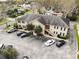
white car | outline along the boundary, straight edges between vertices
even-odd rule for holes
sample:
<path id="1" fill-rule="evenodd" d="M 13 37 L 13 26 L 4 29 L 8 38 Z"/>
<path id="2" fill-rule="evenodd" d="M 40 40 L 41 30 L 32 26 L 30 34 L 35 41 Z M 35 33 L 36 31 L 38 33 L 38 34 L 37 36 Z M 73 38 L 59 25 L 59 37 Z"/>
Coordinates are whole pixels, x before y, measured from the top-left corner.
<path id="1" fill-rule="evenodd" d="M 46 46 L 49 46 L 55 43 L 55 40 L 51 39 L 52 40 L 47 40 L 45 43 Z"/>

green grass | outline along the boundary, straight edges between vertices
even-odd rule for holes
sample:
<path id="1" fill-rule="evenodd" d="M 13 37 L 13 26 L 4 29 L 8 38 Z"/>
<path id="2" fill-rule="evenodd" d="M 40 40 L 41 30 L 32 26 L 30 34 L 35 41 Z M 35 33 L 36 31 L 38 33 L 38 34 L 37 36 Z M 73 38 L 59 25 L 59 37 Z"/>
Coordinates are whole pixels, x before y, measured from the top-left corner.
<path id="1" fill-rule="evenodd" d="M 0 21 L 0 25 L 2 25 L 8 22 L 10 20 L 6 19 L 4 19 Z"/>
<path id="2" fill-rule="evenodd" d="M 32 10 L 27 11 L 24 13 L 29 14 L 33 13 Z"/>
<path id="3" fill-rule="evenodd" d="M 74 25 L 75 36 L 77 41 L 78 47 L 78 52 L 79 50 L 79 36 L 77 30 L 78 32 L 77 28 L 77 24 Z"/>
<path id="4" fill-rule="evenodd" d="M 10 30 L 15 27 L 14 26 L 15 23 L 14 23 L 12 24 L 8 27 L 5 28 L 6 32 L 8 30 Z"/>
<path id="5" fill-rule="evenodd" d="M 75 24 L 74 27 L 75 35 L 77 42 L 78 48 L 78 52 L 79 50 L 79 37 L 77 28 L 77 24 Z M 79 59 L 79 54 L 77 54 L 77 59 Z"/>
<path id="6" fill-rule="evenodd" d="M 8 31 L 6 30 L 10 30 L 14 27 L 12 26 L 8 26 L 10 27 L 6 27 L 5 30 Z"/>
<path id="7" fill-rule="evenodd" d="M 77 54 L 77 59 L 79 59 L 79 54 Z"/>

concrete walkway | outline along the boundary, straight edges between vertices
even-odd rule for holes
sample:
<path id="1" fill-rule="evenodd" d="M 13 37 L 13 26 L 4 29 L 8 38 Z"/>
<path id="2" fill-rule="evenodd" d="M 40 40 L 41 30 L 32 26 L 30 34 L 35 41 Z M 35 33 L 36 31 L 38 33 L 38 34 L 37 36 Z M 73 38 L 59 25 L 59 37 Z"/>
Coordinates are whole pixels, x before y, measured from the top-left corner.
<path id="1" fill-rule="evenodd" d="M 75 23 L 74 22 L 70 22 L 70 32 L 71 38 L 70 36 L 69 45 L 71 46 L 74 56 L 75 54 L 75 59 L 76 59 L 77 55 L 76 57 L 77 51 L 77 47 L 78 49 L 77 44 L 75 37 L 74 29 L 74 25 Z"/>

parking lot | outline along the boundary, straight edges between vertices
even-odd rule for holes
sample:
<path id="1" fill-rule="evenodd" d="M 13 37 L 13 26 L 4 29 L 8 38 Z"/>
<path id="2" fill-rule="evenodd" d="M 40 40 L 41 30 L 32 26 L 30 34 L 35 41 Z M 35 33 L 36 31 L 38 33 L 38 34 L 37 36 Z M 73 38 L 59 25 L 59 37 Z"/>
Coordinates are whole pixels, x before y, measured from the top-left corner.
<path id="1" fill-rule="evenodd" d="M 14 33 L 9 34 L 5 32 L 0 32 L 0 43 L 4 43 L 6 45 L 12 45 L 16 48 L 19 53 L 19 55 L 18 59 L 22 59 L 23 56 L 28 56 L 29 58 L 30 59 L 75 59 L 75 53 L 73 51 L 73 47 L 68 44 L 68 41 L 65 46 L 64 44 L 64 46 L 60 48 L 56 47 L 56 45 L 54 44 L 48 47 L 47 47 L 43 44 L 45 43 L 40 40 L 33 37 L 31 37 L 21 38 L 16 35 L 16 32 Z"/>

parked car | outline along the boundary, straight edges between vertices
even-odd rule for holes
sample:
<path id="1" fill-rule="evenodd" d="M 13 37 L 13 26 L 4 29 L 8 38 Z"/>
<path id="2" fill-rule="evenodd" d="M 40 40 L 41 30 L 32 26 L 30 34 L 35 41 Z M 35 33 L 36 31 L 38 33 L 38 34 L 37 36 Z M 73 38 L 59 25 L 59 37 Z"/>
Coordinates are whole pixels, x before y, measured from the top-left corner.
<path id="1" fill-rule="evenodd" d="M 4 47 L 4 44 L 0 44 L 0 49 Z"/>
<path id="2" fill-rule="evenodd" d="M 67 43 L 63 40 L 60 40 L 56 42 L 56 46 L 60 48 L 61 47 Z"/>
<path id="3" fill-rule="evenodd" d="M 46 46 L 49 46 L 55 43 L 55 40 L 51 39 L 49 41 L 48 39 L 45 43 Z"/>
<path id="4" fill-rule="evenodd" d="M 28 56 L 23 56 L 23 59 L 29 59 Z"/>
<path id="5" fill-rule="evenodd" d="M 12 33 L 18 31 L 18 30 L 14 28 L 12 29 L 7 31 L 7 33 Z"/>
<path id="6" fill-rule="evenodd" d="M 28 33 L 24 33 L 21 35 L 21 39 L 22 38 L 29 36 L 33 34 L 34 33 L 30 32 Z"/>
<path id="7" fill-rule="evenodd" d="M 9 45 L 6 47 L 10 48 L 13 48 L 13 45 Z"/>
<path id="8" fill-rule="evenodd" d="M 17 36 L 20 36 L 24 33 L 26 32 L 20 31 L 17 33 Z"/>

